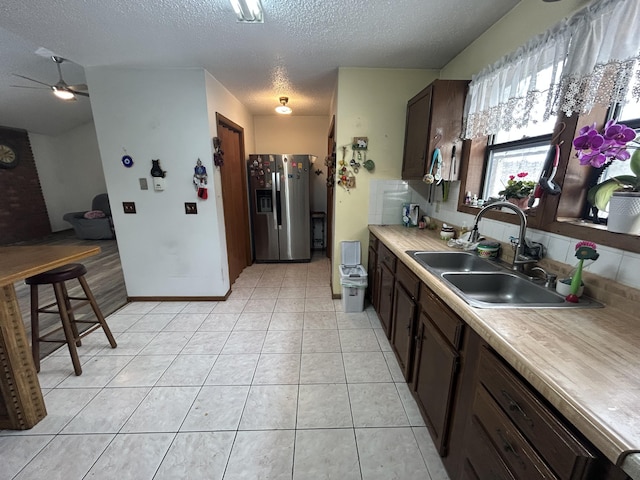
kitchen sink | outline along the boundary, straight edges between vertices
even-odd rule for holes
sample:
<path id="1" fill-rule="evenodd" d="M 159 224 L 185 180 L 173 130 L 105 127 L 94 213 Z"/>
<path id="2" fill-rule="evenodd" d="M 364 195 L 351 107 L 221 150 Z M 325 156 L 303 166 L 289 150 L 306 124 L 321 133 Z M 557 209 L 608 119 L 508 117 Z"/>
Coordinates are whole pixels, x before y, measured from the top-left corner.
<path id="1" fill-rule="evenodd" d="M 497 265 L 493 261 L 481 258 L 472 253 L 466 252 L 456 252 L 408 251 L 408 253 L 421 264 L 429 269 L 444 271 L 466 272 L 477 271 L 483 272 L 500 271 L 501 267 Z"/>
<path id="2" fill-rule="evenodd" d="M 524 304 L 534 306 L 549 304 L 553 305 L 566 303 L 564 297 L 551 290 L 511 273 L 501 272 L 490 272 L 457 273 L 450 272 L 442 274 L 442 278 L 462 293 L 462 297 L 473 306 L 500 305 L 506 305 L 511 306 Z"/>
<path id="3" fill-rule="evenodd" d="M 438 276 L 461 298 L 471 306 L 481 308 L 586 308 L 603 307 L 600 303 L 583 296 L 578 303 L 567 302 L 564 295 L 558 294 L 555 290 L 547 288 L 520 273 L 509 270 L 496 261 L 481 258 L 470 252 L 442 251 L 407 251 L 419 264 L 432 273 Z"/>

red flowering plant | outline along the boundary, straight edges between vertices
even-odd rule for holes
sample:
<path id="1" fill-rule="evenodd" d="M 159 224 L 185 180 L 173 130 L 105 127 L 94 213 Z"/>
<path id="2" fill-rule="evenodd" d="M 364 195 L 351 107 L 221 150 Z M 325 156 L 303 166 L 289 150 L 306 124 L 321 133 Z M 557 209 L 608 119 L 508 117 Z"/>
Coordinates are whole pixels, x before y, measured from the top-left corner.
<path id="1" fill-rule="evenodd" d="M 605 210 L 613 193 L 620 190 L 633 191 L 640 191 L 640 150 L 636 141 L 636 131 L 623 124 L 619 124 L 614 120 L 610 120 L 605 125 L 601 133 L 597 131 L 596 124 L 584 126 L 574 140 L 573 145 L 577 152 L 576 155 L 582 165 L 605 169 L 615 161 L 630 161 L 630 168 L 634 175 L 620 175 L 606 180 L 589 189 L 587 198 L 590 203 L 601 210 Z M 630 147 L 636 149 L 632 155 L 629 151 Z"/>
<path id="2" fill-rule="evenodd" d="M 521 172 L 516 175 L 510 175 L 504 189 L 499 192 L 499 195 L 503 196 L 507 199 L 512 198 L 526 198 L 530 196 L 534 190 L 536 182 L 531 180 L 524 180 L 524 178 L 528 176 L 528 172 Z"/>

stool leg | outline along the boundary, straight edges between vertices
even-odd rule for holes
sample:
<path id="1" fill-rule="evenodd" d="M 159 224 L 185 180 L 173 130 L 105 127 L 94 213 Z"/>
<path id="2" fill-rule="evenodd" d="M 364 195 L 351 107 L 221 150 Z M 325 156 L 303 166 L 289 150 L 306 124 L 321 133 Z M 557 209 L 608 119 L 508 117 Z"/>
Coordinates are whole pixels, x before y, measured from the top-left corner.
<path id="1" fill-rule="evenodd" d="M 61 282 L 61 287 L 65 304 L 66 310 L 70 321 L 70 325 L 75 339 L 75 346 L 80 347 L 82 343 L 73 311 L 66 286 L 64 282 Z"/>
<path id="2" fill-rule="evenodd" d="M 68 300 L 64 296 L 64 291 L 61 283 L 54 283 L 53 286 L 58 305 L 63 328 L 74 367 L 75 373 L 78 376 L 82 374 L 82 370 L 75 343 L 76 339 L 74 336 L 66 305 Z"/>
<path id="3" fill-rule="evenodd" d="M 39 332 L 39 313 L 38 311 L 39 307 L 38 285 L 31 285 L 30 289 L 31 299 L 31 326 L 32 348 L 32 354 L 36 370 L 36 372 L 40 372 L 40 352 L 39 345 L 40 341 Z"/>
<path id="4" fill-rule="evenodd" d="M 97 303 L 88 285 L 84 276 L 80 276 L 78 279 L 87 298 L 88 299 L 93 310 L 112 348 L 116 348 L 117 344 Z"/>

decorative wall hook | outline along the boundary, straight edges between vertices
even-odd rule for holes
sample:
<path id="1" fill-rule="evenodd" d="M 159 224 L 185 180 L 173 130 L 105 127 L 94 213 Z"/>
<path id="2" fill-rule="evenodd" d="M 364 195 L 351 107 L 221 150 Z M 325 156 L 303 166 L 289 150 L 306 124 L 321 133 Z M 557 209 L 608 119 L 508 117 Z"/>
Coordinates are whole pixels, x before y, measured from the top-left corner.
<path id="1" fill-rule="evenodd" d="M 219 137 L 213 137 L 214 157 L 213 161 L 214 161 L 214 166 L 219 167 L 223 166 L 223 155 L 224 153 L 221 148 L 221 141 Z"/>

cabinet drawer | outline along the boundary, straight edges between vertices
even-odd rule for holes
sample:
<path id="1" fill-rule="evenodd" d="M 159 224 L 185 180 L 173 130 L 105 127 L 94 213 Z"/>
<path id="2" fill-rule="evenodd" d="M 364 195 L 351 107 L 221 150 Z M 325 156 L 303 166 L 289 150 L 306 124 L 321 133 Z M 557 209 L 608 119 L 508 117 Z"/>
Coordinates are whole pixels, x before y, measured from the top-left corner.
<path id="1" fill-rule="evenodd" d="M 470 427 L 467 431 L 464 466 L 463 469 L 463 478 L 467 477 L 472 479 L 487 480 L 515 480 L 513 476 L 501 458 L 493 447 L 490 441 L 476 417 L 472 417 Z"/>
<path id="2" fill-rule="evenodd" d="M 464 322 L 447 306 L 442 303 L 426 285 L 421 284 L 419 299 L 420 304 L 422 308 L 447 340 L 451 343 L 455 349 L 459 349 Z"/>
<path id="3" fill-rule="evenodd" d="M 537 453 L 533 447 L 522 435 L 482 386 L 478 386 L 473 403 L 472 413 L 484 430 L 510 470 L 516 478 L 529 479 L 537 478 L 557 480 L 558 479 Z"/>
<path id="4" fill-rule="evenodd" d="M 396 265 L 396 261 L 397 261 L 396 257 L 382 242 L 378 242 L 378 262 L 383 264 L 387 266 L 392 273 L 395 273 Z"/>
<path id="5" fill-rule="evenodd" d="M 408 293 L 412 296 L 414 300 L 417 300 L 419 292 L 420 285 L 420 281 L 416 275 L 406 266 L 402 262 L 398 262 L 396 269 L 396 281 L 401 283 Z"/>
<path id="6" fill-rule="evenodd" d="M 546 405 L 542 403 L 524 382 L 514 373 L 492 352 L 485 348 L 481 352 L 478 376 L 480 381 L 502 409 L 504 413 L 519 429 L 527 439 L 538 451 L 559 477 L 565 479 L 580 478 L 596 457 L 562 422 Z"/>

